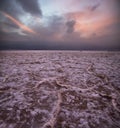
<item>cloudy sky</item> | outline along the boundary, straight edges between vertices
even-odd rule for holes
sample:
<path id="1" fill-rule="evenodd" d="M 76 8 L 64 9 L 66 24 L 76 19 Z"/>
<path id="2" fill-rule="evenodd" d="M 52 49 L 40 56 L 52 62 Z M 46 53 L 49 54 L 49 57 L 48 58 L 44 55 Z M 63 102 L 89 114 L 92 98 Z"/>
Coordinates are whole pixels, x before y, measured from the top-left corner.
<path id="1" fill-rule="evenodd" d="M 71 49 L 86 50 L 84 49 L 90 50 L 92 49 L 97 50 L 101 49 L 112 50 L 116 50 L 116 49 L 120 50 L 120 18 L 119 16 L 120 0 L 0 0 L 0 49 Z"/>

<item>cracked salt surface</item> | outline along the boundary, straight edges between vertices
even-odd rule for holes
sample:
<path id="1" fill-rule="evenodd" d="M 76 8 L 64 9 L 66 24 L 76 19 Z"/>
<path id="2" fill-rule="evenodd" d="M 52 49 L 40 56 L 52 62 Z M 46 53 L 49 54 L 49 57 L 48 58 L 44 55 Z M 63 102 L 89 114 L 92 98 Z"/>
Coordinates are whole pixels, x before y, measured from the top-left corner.
<path id="1" fill-rule="evenodd" d="M 78 52 L 68 51 L 70 52 L 62 51 L 1 51 L 0 54 L 0 128 L 97 128 L 120 128 L 120 52 Z"/>

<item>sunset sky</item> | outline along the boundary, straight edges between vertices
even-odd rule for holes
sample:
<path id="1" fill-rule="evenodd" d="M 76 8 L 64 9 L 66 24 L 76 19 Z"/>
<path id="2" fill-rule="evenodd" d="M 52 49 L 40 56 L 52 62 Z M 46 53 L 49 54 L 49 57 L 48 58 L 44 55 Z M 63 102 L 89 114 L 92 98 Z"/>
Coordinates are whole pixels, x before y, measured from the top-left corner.
<path id="1" fill-rule="evenodd" d="M 90 49 L 97 50 L 120 50 L 120 19 L 119 15 L 120 7 L 120 0 L 0 0 L 0 49 L 58 49 L 63 49 L 92 50 Z"/>

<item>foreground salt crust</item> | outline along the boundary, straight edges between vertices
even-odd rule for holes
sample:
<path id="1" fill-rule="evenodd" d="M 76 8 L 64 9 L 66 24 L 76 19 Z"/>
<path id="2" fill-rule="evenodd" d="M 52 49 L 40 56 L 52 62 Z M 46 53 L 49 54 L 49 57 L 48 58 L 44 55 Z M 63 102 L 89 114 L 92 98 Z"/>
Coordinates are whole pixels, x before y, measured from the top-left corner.
<path id="1" fill-rule="evenodd" d="M 78 52 L 50 51 L 37 52 L 33 51 L 26 52 L 26 51 L 9 51 L 5 52 L 0 52 L 0 117 L 0 128 L 97 128 L 120 128 L 120 84 L 120 52 Z"/>

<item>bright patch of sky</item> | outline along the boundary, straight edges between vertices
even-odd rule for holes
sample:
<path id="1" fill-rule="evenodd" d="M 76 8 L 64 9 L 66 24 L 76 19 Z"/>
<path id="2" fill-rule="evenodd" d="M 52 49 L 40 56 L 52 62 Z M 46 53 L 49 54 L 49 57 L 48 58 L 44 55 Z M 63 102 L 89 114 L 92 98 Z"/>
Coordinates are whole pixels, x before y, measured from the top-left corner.
<path id="1" fill-rule="evenodd" d="M 70 12 L 78 11 L 81 7 L 81 5 L 73 6 L 71 6 L 73 2 L 72 0 L 69 0 L 69 3 L 68 0 L 64 1 L 54 0 L 40 0 L 39 3 L 40 3 L 43 14 L 43 15 L 48 16 L 54 15 L 58 14 L 58 15 Z"/>

